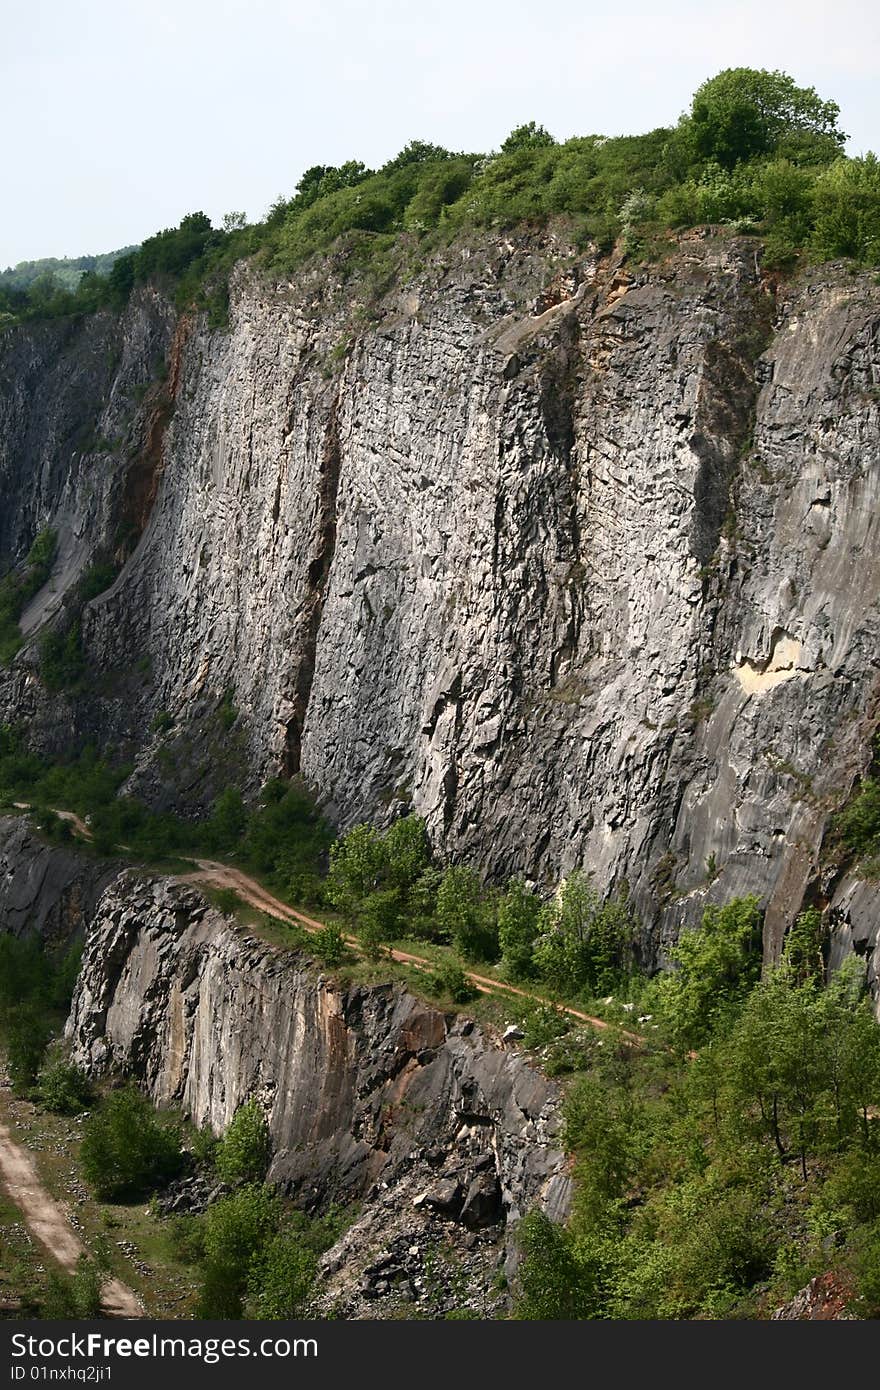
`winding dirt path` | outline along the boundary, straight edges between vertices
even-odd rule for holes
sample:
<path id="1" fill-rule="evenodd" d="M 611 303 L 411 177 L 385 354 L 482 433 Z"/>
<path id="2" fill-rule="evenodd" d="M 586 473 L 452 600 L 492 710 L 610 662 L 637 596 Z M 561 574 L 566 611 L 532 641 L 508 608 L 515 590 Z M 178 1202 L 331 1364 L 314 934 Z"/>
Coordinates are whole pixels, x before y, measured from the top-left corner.
<path id="1" fill-rule="evenodd" d="M 193 862 L 198 866 L 194 872 L 176 876 L 179 882 L 224 889 L 231 889 L 248 904 L 269 915 L 290 924 L 304 926 L 310 933 L 324 930 L 326 923 L 297 911 L 274 896 L 257 881 L 242 871 L 222 862 L 204 858 L 194 858 Z M 482 993 L 490 995 L 508 995 L 543 1004 L 552 1003 L 534 992 L 470 971 L 465 971 L 466 978 Z M 390 959 L 425 972 L 433 972 L 436 967 L 433 962 L 411 953 L 390 949 Z M 605 1020 L 588 1014 L 570 1005 L 557 1005 L 564 1013 L 601 1032 L 613 1027 Z M 92 840 L 92 831 L 76 813 L 58 808 L 52 808 L 59 817 L 70 822 L 81 837 Z M 644 1046 L 645 1037 L 618 1027 L 618 1035 L 631 1045 Z M 347 936 L 343 939 L 349 947 L 360 952 L 358 938 Z M 18 809 L 31 809 L 27 803 L 15 802 Z"/>
<path id="2" fill-rule="evenodd" d="M 0 1178 L 9 1196 L 20 1211 L 29 1229 L 66 1271 L 73 1273 L 84 1247 L 59 1203 L 50 1195 L 41 1182 L 31 1155 L 14 1140 L 8 1127 L 0 1119 Z M 132 1290 L 116 1278 L 109 1278 L 102 1287 L 102 1303 L 108 1317 L 141 1318 L 145 1316 L 143 1306 Z"/>
<path id="3" fill-rule="evenodd" d="M 177 881 L 216 888 L 232 889 L 246 902 L 269 915 L 291 924 L 304 926 L 310 932 L 323 930 L 326 924 L 297 911 L 275 897 L 255 880 L 241 871 L 222 862 L 199 858 L 194 861 L 198 866 L 198 870 L 178 877 Z M 510 995 L 539 1003 L 551 1002 L 527 990 L 466 970 L 465 976 L 481 993 Z M 408 952 L 390 949 L 391 959 L 423 971 L 433 972 L 436 967 L 431 961 Z M 607 1021 L 567 1005 L 559 1005 L 563 1012 L 598 1030 L 608 1030 L 611 1026 Z M 619 1035 L 631 1044 L 642 1045 L 646 1040 L 638 1034 L 620 1029 Z M 356 937 L 345 936 L 346 944 L 356 950 L 360 948 Z"/>

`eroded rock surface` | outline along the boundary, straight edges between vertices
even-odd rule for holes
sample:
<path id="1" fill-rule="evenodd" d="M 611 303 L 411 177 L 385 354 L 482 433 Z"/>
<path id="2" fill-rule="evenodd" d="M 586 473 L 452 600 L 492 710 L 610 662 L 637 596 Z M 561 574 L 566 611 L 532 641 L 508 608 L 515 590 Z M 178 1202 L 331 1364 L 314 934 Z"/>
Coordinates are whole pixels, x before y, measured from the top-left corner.
<path id="1" fill-rule="evenodd" d="M 549 886 L 577 864 L 593 870 L 603 889 L 627 884 L 645 922 L 648 959 L 712 898 L 757 891 L 767 906 L 766 957 L 777 958 L 783 933 L 817 874 L 826 822 L 867 765 L 877 717 L 880 473 L 880 289 L 870 277 L 830 264 L 782 286 L 763 274 L 755 240 L 689 232 L 653 267 L 579 252 L 558 232 L 456 242 L 373 301 L 342 256 L 314 263 L 290 282 L 268 283 L 246 264 L 234 271 L 228 331 L 191 317 L 172 330 L 158 308 L 151 309 L 170 364 L 141 415 L 136 467 L 94 455 L 52 454 L 51 401 L 36 402 L 28 351 L 43 372 L 52 325 L 5 335 L 7 411 L 0 418 L 7 460 L 39 421 L 44 480 L 34 500 L 16 503 L 15 557 L 38 523 L 90 539 L 110 504 L 68 520 L 65 488 L 82 498 L 119 474 L 143 532 L 112 589 L 85 607 L 81 626 L 90 660 L 113 676 L 92 698 L 47 706 L 27 650 L 1 685 L 0 704 L 41 730 L 110 737 L 138 758 L 131 786 L 158 804 L 206 805 L 227 781 L 302 771 L 340 826 L 410 808 L 425 816 L 437 847 L 498 877 L 520 871 Z M 101 423 L 121 389 L 94 372 L 84 383 Z M 79 357 L 65 338 L 54 369 L 68 394 Z M 141 304 L 122 333 L 132 350 L 147 307 Z M 176 720 L 170 735 L 150 732 L 159 709 Z M 215 723 L 222 701 L 237 721 L 229 737 Z M 10 486 L 24 495 L 30 482 L 5 463 Z"/>
<path id="2" fill-rule="evenodd" d="M 453 1283 L 440 1277 L 452 1250 L 456 1269 L 477 1283 L 465 1293 L 485 1311 L 502 1306 L 505 1295 L 497 1276 L 516 1259 L 510 1233 L 523 1212 L 540 1203 L 556 1220 L 565 1216 L 569 1195 L 567 1165 L 559 1144 L 559 1091 L 517 1051 L 493 1040 L 466 1018 L 449 1017 L 393 985 L 340 989 L 303 958 L 274 950 L 233 925 L 194 891 L 168 880 L 143 880 L 126 872 L 106 891 L 90 929 L 67 1029 L 75 1060 L 94 1076 L 117 1070 L 134 1076 L 158 1104 L 181 1105 L 198 1124 L 223 1132 L 240 1104 L 256 1096 L 266 1107 L 274 1148 L 270 1177 L 310 1206 L 361 1201 L 361 1215 L 326 1260 L 322 1306 L 357 1316 L 378 1299 L 422 1302 L 426 1311 L 461 1305 Z M 438 1260 L 435 1285 L 420 1287 L 415 1267 Z M 385 1278 L 374 1280 L 376 1260 L 384 1260 Z"/>
<path id="3" fill-rule="evenodd" d="M 68 849 L 49 844 L 34 833 L 25 817 L 0 817 L 0 931 L 19 936 L 36 935 L 47 941 L 63 943 L 83 935 L 94 915 L 96 906 L 105 888 L 118 873 L 120 866 L 84 856 L 72 846 Z"/>

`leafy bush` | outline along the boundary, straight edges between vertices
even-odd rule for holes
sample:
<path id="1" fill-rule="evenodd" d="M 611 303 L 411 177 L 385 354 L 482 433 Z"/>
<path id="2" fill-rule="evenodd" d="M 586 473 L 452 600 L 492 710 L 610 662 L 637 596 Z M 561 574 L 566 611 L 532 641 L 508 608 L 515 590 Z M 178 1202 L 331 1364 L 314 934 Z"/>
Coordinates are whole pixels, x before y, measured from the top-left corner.
<path id="1" fill-rule="evenodd" d="M 225 915 L 233 915 L 240 906 L 241 901 L 237 892 L 231 888 L 221 888 L 214 891 L 213 895 L 213 899 L 218 909 Z"/>
<path id="2" fill-rule="evenodd" d="M 43 682 L 50 691 L 56 692 L 73 687 L 81 680 L 86 668 L 85 657 L 82 646 L 80 623 L 74 620 L 65 630 L 57 629 L 44 633 L 40 639 L 39 647 L 40 675 Z"/>
<path id="3" fill-rule="evenodd" d="M 267 1188 L 253 1185 L 241 1188 L 230 1196 L 213 1203 L 205 1214 L 204 1237 L 204 1261 L 198 1311 L 198 1317 L 211 1319 L 242 1318 L 252 1265 L 277 1232 L 281 1213 L 280 1201 Z"/>
<path id="4" fill-rule="evenodd" d="M 576 870 L 567 879 L 557 897 L 545 907 L 539 920 L 540 934 L 535 944 L 533 956 L 535 971 L 552 989 L 563 995 L 573 997 L 585 992 L 592 994 L 609 992 L 631 969 L 635 923 L 625 902 L 621 899 L 604 903 L 587 874 Z"/>
<path id="5" fill-rule="evenodd" d="M 175 1124 L 159 1117 L 148 1101 L 132 1086 L 110 1093 L 100 1108 L 90 1115 L 84 1125 L 80 1157 L 84 1176 L 100 1198 L 113 1201 L 131 1201 L 142 1197 L 163 1186 L 181 1171 L 183 1164 L 180 1135 Z"/>
<path id="6" fill-rule="evenodd" d="M 880 162 L 874 154 L 868 154 L 864 158 L 840 159 L 819 175 L 815 187 L 815 226 L 812 238 L 812 246 L 820 258 L 849 257 L 866 264 L 877 264 L 880 260 Z"/>
<path id="7" fill-rule="evenodd" d="M 661 979 L 658 995 L 674 1044 L 684 1051 L 698 1046 L 733 1018 L 755 982 L 760 969 L 762 916 L 757 898 L 752 896 L 734 900 L 723 906 L 710 905 L 705 909 L 700 927 L 682 931 L 676 946 L 667 952 L 676 972 Z"/>
<path id="8" fill-rule="evenodd" d="M 436 917 L 445 939 L 451 940 L 460 954 L 467 960 L 494 961 L 498 955 L 498 930 L 494 904 L 483 888 L 479 878 L 473 870 L 464 865 L 453 865 L 444 872 L 437 891 Z"/>
<path id="9" fill-rule="evenodd" d="M 701 158 L 717 160 L 723 167 L 732 168 L 739 163 L 772 153 L 796 154 L 800 159 L 824 161 L 841 150 L 846 138 L 838 128 L 839 107 L 832 101 L 823 101 L 813 88 L 799 88 L 786 73 L 735 67 L 725 70 L 702 84 L 693 97 L 689 121 L 683 122 L 682 136 L 692 142 L 695 153 Z"/>
<path id="10" fill-rule="evenodd" d="M 874 777 L 866 777 L 862 783 L 858 792 L 839 816 L 838 821 L 839 830 L 844 843 L 857 855 L 875 854 L 880 846 L 880 783 Z"/>
<path id="11" fill-rule="evenodd" d="M 8 664 L 22 644 L 19 619 L 27 603 L 43 586 L 50 576 L 57 548 L 57 539 L 54 530 L 45 527 L 36 537 L 19 571 L 13 571 L 0 578 L 0 666 Z"/>
<path id="12" fill-rule="evenodd" d="M 47 1110 L 57 1113 L 71 1115 L 79 1114 L 92 1103 L 93 1091 L 89 1080 L 79 1068 L 59 1056 L 45 1064 L 38 1075 L 38 1092 L 41 1103 Z"/>
<path id="13" fill-rule="evenodd" d="M 521 1020 L 526 1048 L 541 1048 L 566 1035 L 570 1031 L 572 1021 L 570 1015 L 552 1003 L 535 1000 L 521 1010 Z"/>
<path id="14" fill-rule="evenodd" d="M 477 988 L 468 978 L 462 967 L 456 962 L 446 959 L 442 963 L 432 976 L 433 984 L 438 993 L 446 995 L 456 1004 L 464 1004 L 476 998 L 478 994 Z"/>
<path id="15" fill-rule="evenodd" d="M 49 1271 L 48 1285 L 42 1311 L 45 1318 L 57 1320 L 80 1319 L 93 1319 L 101 1317 L 103 1313 L 101 1295 L 104 1279 L 103 1273 L 94 1260 L 85 1255 L 81 1255 L 74 1274 L 68 1275 L 58 1270 Z"/>
<path id="16" fill-rule="evenodd" d="M 289 783 L 272 781 L 263 788 L 260 806 L 250 814 L 240 847 L 241 858 L 258 872 L 268 875 L 281 890 L 298 897 L 304 883 L 317 879 L 323 867 L 332 836 L 329 826 L 317 810 L 313 799 L 302 782 L 295 780 Z"/>
<path id="17" fill-rule="evenodd" d="M 266 1176 L 271 1158 L 271 1143 L 268 1124 L 264 1112 L 256 1100 L 252 1100 L 239 1107 L 224 1136 L 217 1146 L 215 1157 L 217 1172 L 223 1181 L 232 1185 L 261 1183 Z"/>
<path id="18" fill-rule="evenodd" d="M 341 930 L 334 924 L 328 924 L 312 937 L 312 943 L 315 951 L 324 964 L 331 968 L 340 965 L 346 954 L 346 944 Z"/>
<path id="19" fill-rule="evenodd" d="M 598 1316 L 602 1301 L 603 1271 L 601 1259 L 596 1259 L 593 1252 L 578 1248 L 569 1232 L 550 1221 L 544 1213 L 536 1209 L 523 1218 L 516 1235 L 524 1256 L 519 1276 L 521 1295 L 515 1312 L 518 1318 L 537 1321 L 589 1319 Z"/>
<path id="20" fill-rule="evenodd" d="M 0 1039 L 3 1043 L 12 1086 L 17 1094 L 27 1094 L 36 1083 L 47 1045 L 55 1029 L 60 1027 L 66 1017 L 78 967 L 80 953 L 77 947 L 63 952 L 51 951 L 37 939 L 20 940 L 9 934 L 0 934 Z"/>
<path id="21" fill-rule="evenodd" d="M 511 880 L 498 906 L 498 934 L 502 960 L 506 974 L 513 980 L 524 980 L 535 974 L 534 946 L 538 936 L 541 907 L 540 899 L 526 887 L 522 880 Z"/>
<path id="22" fill-rule="evenodd" d="M 279 1320 L 305 1317 L 316 1281 L 318 1264 L 316 1254 L 302 1244 L 295 1234 L 281 1233 L 272 1238 L 251 1261 L 248 1273 L 245 1311 L 249 1318 Z"/>

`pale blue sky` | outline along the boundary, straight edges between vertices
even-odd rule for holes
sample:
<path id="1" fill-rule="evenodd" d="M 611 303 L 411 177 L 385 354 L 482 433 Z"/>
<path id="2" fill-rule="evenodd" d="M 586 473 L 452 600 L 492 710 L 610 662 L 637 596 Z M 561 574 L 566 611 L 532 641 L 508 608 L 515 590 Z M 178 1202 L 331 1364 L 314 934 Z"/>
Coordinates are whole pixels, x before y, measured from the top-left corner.
<path id="1" fill-rule="evenodd" d="M 200 208 L 216 221 L 231 208 L 259 218 L 277 195 L 290 193 L 305 167 L 354 157 L 376 166 L 414 137 L 469 151 L 494 149 L 514 125 L 536 118 L 561 139 L 573 134 L 640 132 L 675 120 L 701 81 L 726 66 L 780 67 L 839 103 L 852 154 L 880 146 L 880 7 L 875 0 L 669 0 L 663 4 L 640 0 L 436 0 L 148 0 L 4 0 L 0 22 L 0 129 L 3 133 L 0 267 L 27 258 L 103 251 L 138 240 Z"/>

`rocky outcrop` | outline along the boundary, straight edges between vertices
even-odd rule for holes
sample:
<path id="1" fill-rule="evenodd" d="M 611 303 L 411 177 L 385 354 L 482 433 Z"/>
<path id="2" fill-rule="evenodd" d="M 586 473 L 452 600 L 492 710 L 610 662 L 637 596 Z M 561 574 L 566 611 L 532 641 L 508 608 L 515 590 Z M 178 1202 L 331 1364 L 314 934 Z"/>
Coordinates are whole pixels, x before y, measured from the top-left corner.
<path id="1" fill-rule="evenodd" d="M 434 1305 L 457 1297 L 452 1286 L 420 1290 L 412 1278 L 429 1251 L 456 1250 L 475 1284 L 467 1294 L 485 1310 L 503 1303 L 496 1275 L 515 1255 L 507 1237 L 521 1214 L 538 1202 L 560 1219 L 567 1209 L 569 1181 L 559 1142 L 559 1093 L 518 1051 L 494 1041 L 465 1017 L 448 1017 L 395 986 L 340 988 L 302 957 L 268 947 L 213 910 L 197 892 L 168 880 L 142 880 L 128 872 L 107 889 L 89 933 L 67 1029 L 75 1060 L 95 1076 L 118 1070 L 135 1077 L 158 1104 L 175 1104 L 220 1134 L 243 1102 L 257 1096 L 266 1108 L 275 1151 L 269 1176 L 307 1205 L 360 1201 L 359 1218 L 325 1261 L 323 1304 L 354 1316 L 378 1299 Z"/>
<path id="2" fill-rule="evenodd" d="M 814 1278 L 787 1303 L 771 1313 L 771 1320 L 846 1320 L 855 1317 L 849 1310 L 853 1300 L 853 1288 L 845 1277 L 830 1271 Z"/>
<path id="3" fill-rule="evenodd" d="M 51 320 L 0 333 L 0 574 L 22 561 L 37 534 L 47 526 L 56 533 L 57 551 L 50 580 L 28 604 L 21 617 L 22 633 L 31 641 L 8 672 L 0 668 L 0 720 L 24 728 L 33 748 L 63 758 L 89 741 L 112 747 L 119 758 L 129 756 L 143 745 L 145 732 L 139 700 L 144 692 L 143 652 L 130 651 L 117 673 L 93 657 L 91 686 L 77 698 L 45 690 L 37 675 L 36 638 L 48 626 L 83 620 L 77 595 L 78 582 L 93 562 L 100 561 L 108 577 L 129 558 L 147 517 L 142 494 L 157 486 L 161 461 L 156 422 L 168 421 L 169 380 L 173 380 L 174 310 L 163 296 L 149 288 L 137 291 L 123 314 L 104 311 L 91 316 Z"/>
<path id="4" fill-rule="evenodd" d="M 757 891 L 766 905 L 766 957 L 777 957 L 784 931 L 817 874 L 826 822 L 867 764 L 877 716 L 880 441 L 880 289 L 872 278 L 832 264 L 782 286 L 763 273 L 754 239 L 689 232 L 651 267 L 578 251 L 560 229 L 455 243 L 379 292 L 340 253 L 278 283 L 241 264 L 233 275 L 227 332 L 194 318 L 175 339 L 173 402 L 145 453 L 154 463 L 138 520 L 146 528 L 114 586 L 83 613 L 83 637 L 96 669 L 117 673 L 119 688 L 63 711 L 70 729 L 93 727 L 140 754 L 131 785 L 160 805 L 176 798 L 205 805 L 225 781 L 301 771 L 340 826 L 410 807 L 425 816 L 436 846 L 499 877 L 517 871 L 549 884 L 581 864 L 608 890 L 625 882 L 646 924 L 645 955 L 699 914 L 706 900 Z M 42 706 L 24 653 L 6 697 L 37 727 Z M 26 376 L 5 419 L 8 457 L 28 417 Z M 148 729 L 159 708 L 177 721 L 160 752 Z M 38 510 L 49 518 L 66 473 L 60 464 Z M 215 724 L 222 703 L 238 718 L 232 746 Z"/>
<path id="5" fill-rule="evenodd" d="M 119 867 L 78 852 L 73 846 L 69 848 L 49 844 L 34 833 L 24 816 L 0 818 L 0 930 L 17 936 L 36 935 L 48 942 L 64 943 L 83 936 L 94 914 L 96 906 L 105 888 L 118 875 Z"/>

